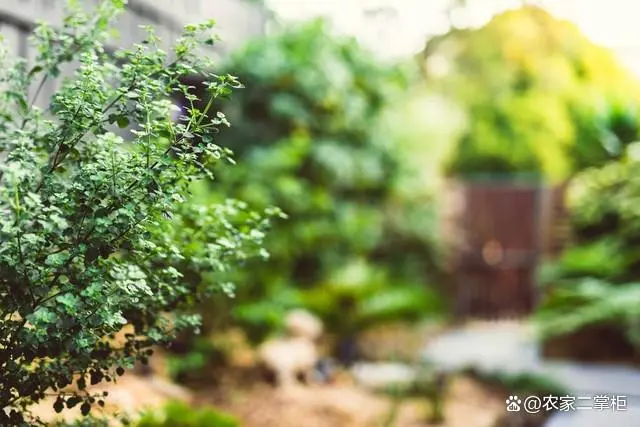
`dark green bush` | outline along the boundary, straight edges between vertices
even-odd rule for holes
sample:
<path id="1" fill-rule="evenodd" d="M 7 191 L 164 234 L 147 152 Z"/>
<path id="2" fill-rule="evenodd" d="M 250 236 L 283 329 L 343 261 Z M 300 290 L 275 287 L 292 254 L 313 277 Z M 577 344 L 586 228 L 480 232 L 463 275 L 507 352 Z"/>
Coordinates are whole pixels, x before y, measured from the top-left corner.
<path id="1" fill-rule="evenodd" d="M 220 333 L 217 338 L 205 336 L 197 336 L 186 339 L 182 341 L 183 347 L 177 352 L 174 345 L 173 352 L 168 355 L 167 362 L 167 369 L 168 373 L 175 381 L 193 386 L 201 385 L 210 386 L 215 382 L 217 374 L 216 370 L 226 366 L 230 363 L 230 356 L 233 350 L 232 346 L 238 343 L 225 341 Z"/>

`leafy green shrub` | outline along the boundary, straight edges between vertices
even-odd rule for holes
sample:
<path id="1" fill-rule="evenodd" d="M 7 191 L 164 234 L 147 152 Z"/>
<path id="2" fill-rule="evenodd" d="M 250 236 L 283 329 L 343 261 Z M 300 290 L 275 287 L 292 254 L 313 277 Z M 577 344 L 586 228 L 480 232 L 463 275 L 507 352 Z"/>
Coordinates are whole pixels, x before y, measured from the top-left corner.
<path id="1" fill-rule="evenodd" d="M 354 263 L 334 272 L 327 282 L 316 288 L 303 293 L 300 297 L 304 304 L 324 319 L 329 329 L 343 338 L 351 337 L 358 332 L 383 323 L 401 320 L 409 322 L 421 319 L 428 314 L 440 313 L 442 301 L 422 284 L 398 283 L 394 286 L 389 285 L 390 279 L 380 269 L 376 269 L 361 261 Z"/>
<path id="2" fill-rule="evenodd" d="M 230 347 L 237 343 L 226 340 L 220 335 L 214 337 L 206 336 L 197 336 L 185 341 L 186 346 L 179 351 L 175 351 L 175 342 L 173 352 L 168 355 L 167 362 L 167 367 L 168 373 L 175 381 L 192 385 L 198 383 L 202 383 L 211 387 L 212 377 L 216 368 L 228 366 L 233 349 Z"/>
<path id="3" fill-rule="evenodd" d="M 213 350 L 209 348 L 198 345 L 201 341 L 196 338 L 196 348 L 190 350 L 185 354 L 170 355 L 167 360 L 167 368 L 169 376 L 178 382 L 183 383 L 189 381 L 192 375 L 196 375 L 200 376 L 210 360 L 216 358 L 212 357 Z"/>
<path id="4" fill-rule="evenodd" d="M 547 337 L 560 336 L 574 332 L 591 325 L 600 324 L 617 325 L 624 328 L 630 341 L 636 345 L 640 345 L 638 330 L 640 315 L 640 283 L 636 282 L 622 285 L 591 279 L 582 279 L 573 284 L 564 286 L 554 292 L 547 300 L 535 318 L 541 334 Z"/>
<path id="5" fill-rule="evenodd" d="M 558 263 L 560 270 L 557 274 L 564 278 L 592 276 L 592 277 L 613 278 L 619 277 L 626 271 L 629 263 L 629 258 L 621 244 L 616 238 L 607 236 L 593 242 L 586 243 L 570 247 L 562 253 L 561 257 Z"/>
<path id="6" fill-rule="evenodd" d="M 211 176 L 207 165 L 227 159 L 227 152 L 214 143 L 213 135 L 226 121 L 221 113 L 213 121 L 208 118 L 214 99 L 223 99 L 241 84 L 232 76 L 214 74 L 212 62 L 197 49 L 213 42 L 210 24 L 188 25 L 170 52 L 161 49 L 150 28 L 146 41 L 110 54 L 104 46 L 113 19 L 124 6 L 123 0 L 106 0 L 89 14 L 81 10 L 78 2 L 59 30 L 42 23 L 35 31 L 36 65 L 28 69 L 25 60 L 11 58 L 4 47 L 0 53 L 0 155 L 0 303 L 0 424 L 38 423 L 29 417 L 28 407 L 52 392 L 58 394 L 53 408 L 58 412 L 78 405 L 85 416 L 95 402 L 103 406 L 102 396 L 93 396 L 87 387 L 105 381 L 112 381 L 138 360 L 146 363 L 152 345 L 167 343 L 179 331 L 199 324 L 189 308 L 210 290 L 184 276 L 189 269 L 224 271 L 259 253 L 265 224 L 236 203 L 199 208 L 185 205 L 191 181 Z M 203 110 L 188 109 L 176 123 L 170 119 L 174 108 L 170 98 L 176 93 L 194 99 L 185 78 L 194 74 L 202 77 L 211 100 Z M 27 96 L 32 83 L 42 85 L 59 74 L 61 64 L 76 60 L 80 63 L 72 79 L 65 80 L 45 111 L 34 106 L 37 95 Z M 112 131 L 118 127 L 132 129 L 133 139 L 129 145 Z M 127 324 L 134 327 L 120 342 L 107 339 Z M 197 233 L 186 234 L 175 225 L 192 225 Z M 219 288 L 219 282 L 211 281 L 208 288 Z"/>
<path id="7" fill-rule="evenodd" d="M 166 404 L 161 412 L 149 412 L 143 415 L 135 425 L 138 427 L 239 427 L 240 424 L 234 417 L 218 411 L 213 408 L 193 408 L 186 404 L 181 402 L 171 402 Z"/>
<path id="8" fill-rule="evenodd" d="M 640 314 L 638 300 L 640 289 L 640 251 L 636 248 L 640 238 L 640 206 L 638 198 L 639 169 L 638 160 L 626 155 L 622 160 L 611 162 L 603 167 L 586 170 L 578 175 L 569 189 L 569 206 L 574 235 L 574 242 L 554 265 L 552 273 L 545 279 L 549 282 L 548 294 L 535 318 L 544 335 L 551 336 L 567 334 L 595 324 L 612 324 L 625 328 L 631 341 L 640 344 L 638 333 Z"/>
<path id="9" fill-rule="evenodd" d="M 562 180 L 575 171 L 621 157 L 625 145 L 637 140 L 640 87 L 630 73 L 619 65 L 612 53 L 590 42 L 573 24 L 555 18 L 541 8 L 528 6 L 498 15 L 480 29 L 456 30 L 430 41 L 426 47 L 423 57 L 427 79 L 432 88 L 450 98 L 466 112 L 467 126 L 446 166 L 447 172 L 453 175 L 484 173 L 538 172 L 551 179 Z M 449 72 L 443 75 L 436 74 L 442 63 L 446 64 Z"/>
<path id="10" fill-rule="evenodd" d="M 612 162 L 602 167 L 588 169 L 577 175 L 568 189 L 567 201 L 573 233 L 573 244 L 563 255 L 560 260 L 561 276 L 566 278 L 590 276 L 616 283 L 621 283 L 636 280 L 640 271 L 640 253 L 637 249 L 637 244 L 640 240 L 640 207 L 637 194 L 638 168 L 638 160 L 627 154 L 622 160 Z M 628 153 L 632 153 L 635 144 L 629 147 Z"/>
<path id="11" fill-rule="evenodd" d="M 395 151 L 391 140 L 376 132 L 375 124 L 384 108 L 393 98 L 405 77 L 394 68 L 378 62 L 354 40 L 333 35 L 323 21 L 313 21 L 284 29 L 268 38 L 257 40 L 235 54 L 228 65 L 248 87 L 233 99 L 228 118 L 238 125 L 225 132 L 225 145 L 231 148 L 239 160 L 239 167 L 219 172 L 219 181 L 231 193 L 257 207 L 277 205 L 289 216 L 269 238 L 270 263 L 246 269 L 236 281 L 243 284 L 236 297 L 238 302 L 235 318 L 247 327 L 256 341 L 280 326 L 284 310 L 296 307 L 317 308 L 333 333 L 338 325 L 330 318 L 343 315 L 334 287 L 334 276 L 360 261 L 384 271 L 386 279 L 366 287 L 371 292 L 381 292 L 410 283 L 412 298 L 394 295 L 396 307 L 385 309 L 384 318 L 417 312 L 415 299 L 427 294 L 432 272 L 436 271 L 432 236 L 423 227 L 429 216 L 407 223 L 409 207 L 396 198 L 396 178 L 402 160 Z M 418 297 L 413 288 L 426 287 Z M 357 298 L 374 296 L 361 291 Z M 314 299 L 323 294 L 322 304 Z"/>

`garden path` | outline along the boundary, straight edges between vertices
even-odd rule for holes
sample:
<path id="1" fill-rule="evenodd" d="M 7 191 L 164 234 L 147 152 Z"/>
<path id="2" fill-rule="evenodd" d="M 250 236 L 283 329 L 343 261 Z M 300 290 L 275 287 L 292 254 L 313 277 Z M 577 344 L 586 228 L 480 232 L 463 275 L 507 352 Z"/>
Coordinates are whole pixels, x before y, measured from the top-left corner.
<path id="1" fill-rule="evenodd" d="M 533 373 L 545 375 L 562 385 L 575 397 L 585 397 L 597 394 L 613 396 L 627 396 L 627 410 L 610 410 L 599 411 L 595 409 L 579 410 L 563 413 L 558 412 L 547 421 L 546 427 L 617 427 L 640 426 L 640 369 L 609 365 L 551 361 L 543 359 L 532 328 L 527 322 L 483 322 L 471 324 L 446 332 L 426 345 L 421 354 L 423 360 L 445 371 L 454 371 L 466 368 L 473 368 L 484 373 Z"/>

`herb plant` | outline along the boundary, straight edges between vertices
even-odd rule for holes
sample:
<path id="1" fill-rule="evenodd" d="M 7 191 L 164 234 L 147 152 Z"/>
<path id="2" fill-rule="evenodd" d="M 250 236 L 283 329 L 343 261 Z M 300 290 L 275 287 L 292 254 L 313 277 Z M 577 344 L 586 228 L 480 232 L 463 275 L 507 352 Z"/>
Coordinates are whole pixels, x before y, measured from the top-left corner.
<path id="1" fill-rule="evenodd" d="M 28 68 L 26 60 L 11 57 L 5 47 L 0 53 L 0 420 L 0 424 L 35 424 L 41 421 L 30 418 L 28 407 L 53 393 L 57 412 L 80 405 L 82 414 L 89 414 L 94 403 L 105 405 L 101 396 L 93 396 L 89 386 L 114 379 L 137 361 L 147 362 L 151 346 L 169 342 L 178 331 L 199 324 L 189 306 L 220 286 L 216 281 L 208 281 L 209 287 L 185 277 L 184 271 L 222 271 L 260 252 L 268 215 L 251 214 L 241 202 L 202 207 L 188 204 L 190 181 L 210 177 L 209 164 L 230 159 L 229 152 L 213 142 L 218 128 L 230 125 L 223 114 L 211 112 L 214 101 L 227 97 L 241 85 L 234 76 L 215 74 L 213 64 L 199 47 L 216 43 L 211 24 L 189 25 L 170 50 L 165 51 L 150 27 L 143 42 L 115 52 L 105 47 L 113 20 L 125 8 L 124 0 L 104 0 L 90 13 L 73 4 L 60 28 L 39 24 L 32 40 L 37 53 L 36 64 Z M 79 64 L 72 78 L 65 79 L 45 109 L 36 106 L 41 87 L 49 79 L 59 78 L 62 64 L 74 61 Z M 206 91 L 206 106 L 196 109 L 195 87 L 183 82 L 196 76 Z M 176 120 L 171 119 L 177 111 L 171 99 L 178 95 L 189 101 Z M 122 341 L 108 339 L 126 325 L 132 327 Z M 130 131 L 132 136 L 125 141 L 123 131 Z"/>

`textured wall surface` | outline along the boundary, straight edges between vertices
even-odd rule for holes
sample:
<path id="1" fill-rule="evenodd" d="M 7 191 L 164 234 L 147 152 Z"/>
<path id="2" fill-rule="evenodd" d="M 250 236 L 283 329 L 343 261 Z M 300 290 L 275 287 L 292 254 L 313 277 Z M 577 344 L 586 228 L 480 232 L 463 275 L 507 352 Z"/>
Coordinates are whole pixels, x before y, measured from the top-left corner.
<path id="1" fill-rule="evenodd" d="M 218 25 L 217 32 L 223 42 L 206 54 L 219 56 L 237 47 L 250 38 L 263 34 L 265 25 L 265 16 L 258 4 L 249 0 L 129 0 L 128 9 L 120 18 L 117 27 L 120 36 L 113 41 L 115 46 L 127 46 L 140 40 L 143 34 L 139 25 L 153 25 L 156 29 L 157 34 L 163 41 L 170 42 L 176 38 L 185 24 L 199 22 L 209 19 L 215 19 Z M 0 0 L 0 33 L 15 53 L 27 58 L 34 58 L 27 38 L 36 22 L 42 20 L 54 24 L 60 23 L 64 14 L 64 0 Z M 38 104 L 43 104 L 55 91 L 59 82 L 48 80 L 39 97 Z M 81 0 L 88 8 L 96 4 L 98 0 Z M 66 70 L 67 74 L 71 72 L 73 65 Z"/>

